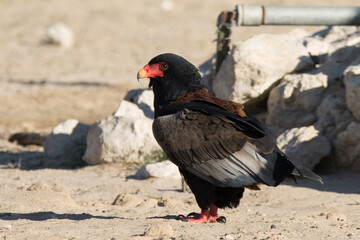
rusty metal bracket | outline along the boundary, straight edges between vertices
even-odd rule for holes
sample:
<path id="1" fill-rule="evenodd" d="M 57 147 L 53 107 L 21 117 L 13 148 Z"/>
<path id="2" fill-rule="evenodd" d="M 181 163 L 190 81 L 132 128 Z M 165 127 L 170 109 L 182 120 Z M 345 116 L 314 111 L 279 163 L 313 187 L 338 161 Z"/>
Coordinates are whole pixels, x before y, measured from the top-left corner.
<path id="1" fill-rule="evenodd" d="M 237 23 L 238 19 L 238 12 L 236 8 L 234 11 L 224 11 L 219 14 L 217 23 L 218 31 L 217 42 L 216 61 L 216 74 L 220 68 L 221 64 L 228 54 L 228 53 L 230 49 L 230 45 L 231 27 Z"/>

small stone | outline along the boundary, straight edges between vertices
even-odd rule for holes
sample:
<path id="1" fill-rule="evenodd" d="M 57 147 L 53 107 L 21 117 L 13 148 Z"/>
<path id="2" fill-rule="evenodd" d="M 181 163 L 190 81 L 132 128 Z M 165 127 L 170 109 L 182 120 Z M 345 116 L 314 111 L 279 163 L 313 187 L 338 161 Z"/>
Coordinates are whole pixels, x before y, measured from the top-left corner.
<path id="1" fill-rule="evenodd" d="M 339 221 L 346 221 L 347 218 L 345 214 L 339 213 L 329 213 L 326 215 L 326 219 L 328 220 Z"/>
<path id="2" fill-rule="evenodd" d="M 158 200 L 151 198 L 147 199 L 145 199 L 142 203 L 137 206 L 139 207 L 143 207 L 152 208 L 158 205 Z"/>
<path id="3" fill-rule="evenodd" d="M 65 188 L 61 186 L 55 185 L 57 186 L 55 186 L 51 189 L 55 192 L 61 192 L 71 195 L 69 191 Z"/>
<path id="4" fill-rule="evenodd" d="M 11 230 L 12 229 L 12 225 L 7 223 L 6 224 L 0 225 L 0 230 Z"/>
<path id="5" fill-rule="evenodd" d="M 120 195 L 117 196 L 112 204 L 113 205 L 124 206 L 131 207 L 135 207 L 143 203 L 144 199 L 138 197 L 127 193 L 126 194 Z"/>
<path id="6" fill-rule="evenodd" d="M 73 46 L 74 40 L 74 35 L 71 29 L 63 23 L 59 22 L 52 25 L 46 29 L 46 33 L 45 40 L 46 43 L 58 45 L 65 48 Z"/>
<path id="7" fill-rule="evenodd" d="M 161 8 L 165 11 L 172 11 L 174 9 L 174 5 L 173 1 L 169 0 L 163 0 L 161 3 Z"/>
<path id="8" fill-rule="evenodd" d="M 230 240 L 234 240 L 235 238 L 233 236 L 229 234 L 225 234 L 224 240 L 225 239 Z"/>
<path id="9" fill-rule="evenodd" d="M 184 208 L 185 206 L 183 202 L 183 201 L 175 199 L 169 198 L 163 198 L 158 201 L 157 205 L 161 207 L 165 207 L 169 208 L 174 209 Z"/>
<path id="10" fill-rule="evenodd" d="M 145 165 L 137 171 L 136 175 L 135 173 L 135 178 L 142 179 L 146 179 L 152 177 L 173 178 L 177 179 L 181 179 L 181 175 L 180 174 L 177 166 L 167 159 L 166 161 L 150 164 Z"/>
<path id="11" fill-rule="evenodd" d="M 172 226 L 168 223 L 160 223 L 146 229 L 144 233 L 145 236 L 162 237 L 173 237 L 174 233 Z"/>
<path id="12" fill-rule="evenodd" d="M 276 227 L 276 225 L 272 224 L 270 227 L 271 229 L 275 229 Z"/>
<path id="13" fill-rule="evenodd" d="M 50 187 L 47 183 L 43 181 L 38 181 L 40 182 L 35 183 L 28 188 L 27 191 L 37 191 L 46 192 L 50 192 L 52 191 Z"/>

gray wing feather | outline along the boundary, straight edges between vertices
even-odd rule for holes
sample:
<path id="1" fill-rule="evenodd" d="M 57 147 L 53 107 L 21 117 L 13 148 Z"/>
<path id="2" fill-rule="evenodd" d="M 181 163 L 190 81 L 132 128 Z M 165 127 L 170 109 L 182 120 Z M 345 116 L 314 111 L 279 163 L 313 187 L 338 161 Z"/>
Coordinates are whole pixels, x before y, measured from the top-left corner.
<path id="1" fill-rule="evenodd" d="M 163 116 L 154 120 L 153 127 L 154 136 L 167 155 L 179 168 L 183 168 L 201 178 L 218 186 L 227 187 L 240 187 L 257 183 L 264 183 L 268 185 L 276 185 L 273 177 L 274 165 L 278 154 L 278 150 L 272 138 L 266 135 L 260 139 L 253 139 L 246 136 L 234 126 L 229 124 L 229 120 L 218 116 L 210 116 L 198 112 L 186 110 L 184 110 L 175 114 Z"/>

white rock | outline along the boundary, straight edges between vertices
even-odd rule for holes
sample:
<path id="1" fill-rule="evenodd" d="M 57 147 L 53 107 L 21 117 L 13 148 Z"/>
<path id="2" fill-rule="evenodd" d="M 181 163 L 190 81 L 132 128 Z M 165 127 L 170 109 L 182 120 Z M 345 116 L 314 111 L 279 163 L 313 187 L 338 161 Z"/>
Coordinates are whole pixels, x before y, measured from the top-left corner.
<path id="1" fill-rule="evenodd" d="M 124 99 L 125 100 L 129 101 L 138 105 L 140 109 L 144 112 L 145 116 L 152 119 L 154 118 L 154 109 L 153 105 L 154 99 L 154 95 L 152 89 L 134 89 L 136 90 L 132 90 L 127 93 Z"/>
<path id="2" fill-rule="evenodd" d="M 297 29 L 287 34 L 281 34 L 277 35 L 271 34 L 261 34 L 239 43 L 235 44 L 232 50 L 223 63 L 213 83 L 213 89 L 217 97 L 228 99 L 238 102 L 244 103 L 263 94 L 275 83 L 281 79 L 287 74 L 296 71 L 301 71 L 311 68 L 314 64 L 303 44 L 303 40 L 307 33 L 303 30 Z"/>
<path id="3" fill-rule="evenodd" d="M 339 134 L 336 140 L 334 145 L 335 149 L 336 159 L 335 157 L 336 166 L 342 168 L 348 168 L 355 171 L 360 171 L 360 122 L 351 122 L 348 126 L 345 131 Z"/>
<path id="4" fill-rule="evenodd" d="M 85 154 L 83 158 L 88 164 L 96 164 L 114 162 L 120 162 L 124 161 L 131 162 L 142 162 L 145 155 L 150 154 L 154 151 L 159 150 L 160 148 L 153 136 L 152 129 L 152 120 L 145 117 L 142 111 L 139 116 L 132 115 L 126 116 L 111 116 L 96 123 L 91 126 L 87 138 L 87 146 Z M 135 104 L 133 108 L 138 108 Z M 131 111 L 136 112 L 137 110 Z"/>
<path id="5" fill-rule="evenodd" d="M 138 95 L 134 96 L 133 102 L 141 107 L 142 104 L 147 105 L 153 112 L 154 110 L 154 106 L 153 108 L 154 102 L 154 94 L 152 90 L 153 89 L 146 89 L 143 91 Z"/>
<path id="6" fill-rule="evenodd" d="M 71 29 L 61 22 L 59 22 L 52 25 L 46 29 L 46 38 L 45 40 L 47 43 L 59 45 L 62 47 L 69 47 L 73 46 L 74 40 L 74 35 Z"/>
<path id="7" fill-rule="evenodd" d="M 346 98 L 347 106 L 353 114 L 355 118 L 359 121 L 360 121 L 360 58 L 357 59 L 357 60 L 352 63 L 352 65 L 347 68 L 345 72 L 344 82 L 346 89 Z"/>
<path id="8" fill-rule="evenodd" d="M 235 239 L 232 235 L 228 234 L 225 234 L 225 235 L 224 239 L 229 240 L 234 240 Z"/>
<path id="9" fill-rule="evenodd" d="M 53 131 L 52 129 L 52 134 L 56 135 L 59 134 L 67 134 L 69 135 L 73 133 L 74 129 L 79 123 L 79 121 L 75 119 L 68 119 L 54 127 Z"/>
<path id="10" fill-rule="evenodd" d="M 118 117 L 125 117 L 134 118 L 139 117 L 144 118 L 145 116 L 145 115 L 141 108 L 140 108 L 135 104 L 131 102 L 124 100 L 122 101 L 121 101 L 119 106 L 115 113 L 114 112 L 113 116 Z"/>
<path id="11" fill-rule="evenodd" d="M 312 37 L 308 37 L 304 39 L 304 44 L 307 50 L 311 55 L 311 56 L 315 56 L 320 57 L 324 55 L 327 55 L 330 47 L 330 45 L 329 43 L 319 39 Z"/>
<path id="12" fill-rule="evenodd" d="M 83 159 L 90 164 L 96 164 L 114 162 L 120 162 L 124 161 L 141 163 L 147 155 L 151 155 L 155 151 L 161 150 L 153 136 L 152 129 L 152 120 L 154 115 L 153 110 L 153 93 L 151 89 L 137 89 L 128 92 L 115 113 L 111 116 L 92 125 L 87 136 L 87 148 Z"/>
<path id="13" fill-rule="evenodd" d="M 174 231 L 172 227 L 168 222 L 163 222 L 165 223 L 158 223 L 145 229 L 144 235 L 147 236 L 157 237 L 155 238 L 157 239 L 169 239 L 173 238 L 174 234 Z"/>
<path id="14" fill-rule="evenodd" d="M 293 162 L 297 165 L 306 167 L 312 169 L 319 163 L 321 159 L 329 155 L 331 148 L 330 142 L 323 136 L 318 133 L 320 132 L 313 127 L 315 126 L 310 126 L 308 127 L 294 128 L 286 131 L 277 138 L 277 142 L 279 147 L 289 158 Z"/>
<path id="15" fill-rule="evenodd" d="M 348 109 L 346 104 L 345 95 L 345 88 L 339 82 L 338 84 L 334 84 L 327 89 L 322 100 L 320 104 L 317 108 L 315 112 L 318 119 L 314 125 L 320 132 L 332 142 L 340 132 L 344 131 L 349 123 L 354 119 L 351 113 Z"/>
<path id="16" fill-rule="evenodd" d="M 309 112 L 313 111 L 318 105 L 321 99 L 322 95 L 324 91 L 327 86 L 327 75 L 320 73 L 316 75 L 304 74 L 299 74 L 287 75 L 284 79 L 285 85 L 285 89 L 282 95 L 283 101 L 282 105 L 292 109 L 293 107 L 305 110 Z M 278 89 L 283 87 L 281 83 Z"/>
<path id="17" fill-rule="evenodd" d="M 135 175 L 135 178 L 142 179 L 146 179 L 152 177 L 170 178 L 181 179 L 181 175 L 180 175 L 178 167 L 170 161 L 166 160 L 161 162 L 150 164 L 145 165 L 141 168 L 139 169 Z"/>
<path id="18" fill-rule="evenodd" d="M 316 74 L 323 73 L 327 75 L 328 77 L 328 85 L 330 85 L 336 83 L 339 79 L 343 79 L 344 73 L 344 72 L 348 67 L 350 65 L 359 57 L 360 53 L 360 48 L 355 46 L 350 46 L 352 47 L 345 47 L 337 49 L 337 50 L 330 55 L 328 57 L 322 66 L 313 70 L 308 72 L 310 74 Z"/>
<path id="19" fill-rule="evenodd" d="M 307 126 L 313 123 L 317 120 L 316 115 L 312 112 L 316 109 L 327 86 L 327 75 L 320 73 L 315 75 L 307 74 L 298 74 L 286 75 L 281 84 L 271 90 L 268 100 L 268 110 L 269 114 L 265 122 L 270 125 L 275 125 L 288 128 Z"/>
<path id="20" fill-rule="evenodd" d="M 303 110 L 295 109 L 290 110 L 286 110 L 282 109 L 279 105 L 272 109 L 272 110 L 268 115 L 266 119 L 266 124 L 272 126 L 277 126 L 283 128 L 292 128 L 297 127 L 308 126 L 312 124 L 317 121 L 317 115 L 311 112 L 310 113 Z"/>
<path id="21" fill-rule="evenodd" d="M 82 155 L 84 154 L 86 146 L 86 136 L 89 129 L 89 125 L 83 124 L 74 119 L 68 119 L 55 127 L 50 135 L 48 136 L 43 144 L 45 152 L 48 157 L 53 158 L 58 160 L 59 164 L 69 164 L 81 161 Z"/>
<path id="22" fill-rule="evenodd" d="M 160 5 L 163 10 L 166 11 L 172 11 L 174 9 L 174 5 L 173 1 L 169 0 L 163 0 Z"/>
<path id="23" fill-rule="evenodd" d="M 326 42 L 330 43 L 329 54 L 331 54 L 338 50 L 338 49 L 343 48 L 347 46 L 351 46 L 354 42 L 354 38 L 359 29 L 358 27 L 354 26 L 332 26 L 327 33 L 324 38 L 324 42 Z"/>

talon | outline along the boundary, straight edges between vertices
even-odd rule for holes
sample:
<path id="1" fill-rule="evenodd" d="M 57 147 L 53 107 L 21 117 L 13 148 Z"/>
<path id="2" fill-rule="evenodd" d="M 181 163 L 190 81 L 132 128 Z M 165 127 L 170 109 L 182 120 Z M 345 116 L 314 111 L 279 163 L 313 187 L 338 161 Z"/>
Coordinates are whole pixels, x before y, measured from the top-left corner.
<path id="1" fill-rule="evenodd" d="M 194 217 L 199 215 L 199 214 L 195 212 L 192 212 L 188 214 L 187 217 Z"/>
<path id="2" fill-rule="evenodd" d="M 213 205 L 209 208 L 211 209 L 202 209 L 200 214 L 195 212 L 193 212 L 189 213 L 186 217 L 183 215 L 179 215 L 177 216 L 177 220 L 180 220 L 185 222 L 200 223 L 213 223 L 217 222 L 222 223 L 226 223 L 226 218 L 223 216 L 219 216 L 217 212 L 217 208 L 218 209 L 215 205 Z"/>
<path id="3" fill-rule="evenodd" d="M 217 218 L 216 221 L 220 223 L 226 223 L 226 218 L 223 216 L 221 216 Z"/>

